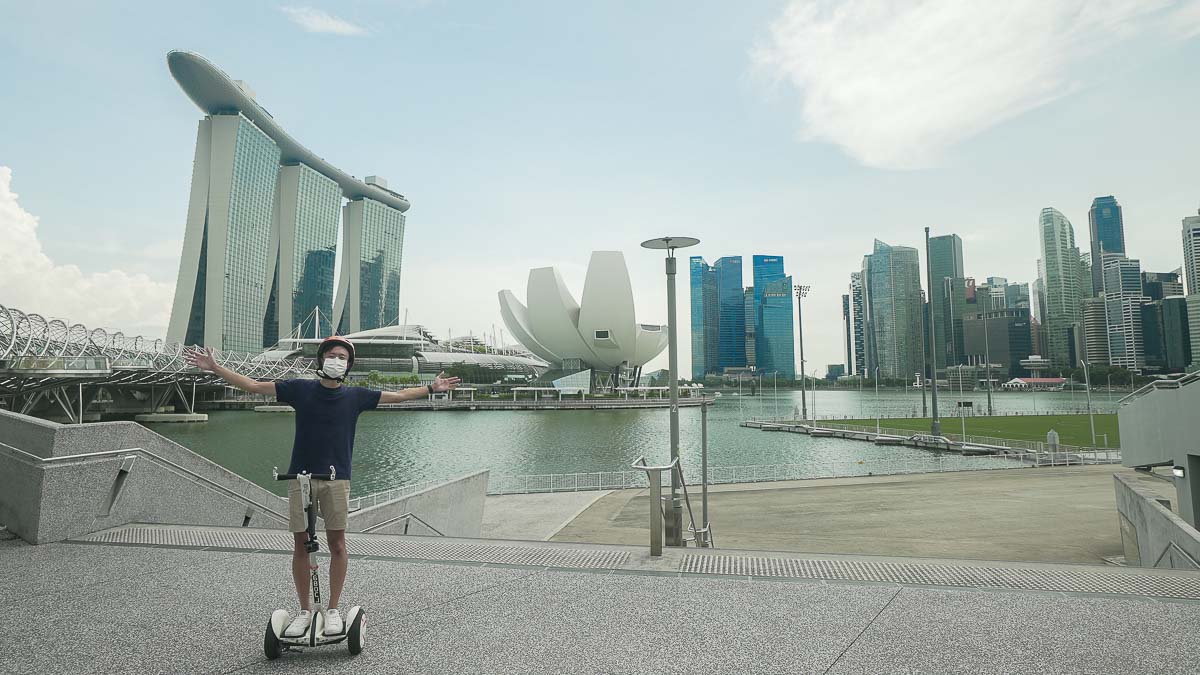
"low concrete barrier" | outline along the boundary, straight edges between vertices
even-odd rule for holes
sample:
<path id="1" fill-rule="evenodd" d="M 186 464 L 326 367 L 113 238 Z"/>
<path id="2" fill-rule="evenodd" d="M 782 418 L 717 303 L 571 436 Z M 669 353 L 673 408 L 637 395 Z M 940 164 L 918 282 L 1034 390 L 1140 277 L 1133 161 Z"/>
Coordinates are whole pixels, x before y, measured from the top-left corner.
<path id="1" fill-rule="evenodd" d="M 477 538 L 481 535 L 484 505 L 487 494 L 489 472 L 485 470 L 441 483 L 397 498 L 391 501 L 353 512 L 349 516 L 347 529 L 351 532 L 369 532 L 375 534 L 422 534 Z M 410 513 L 416 518 L 402 517 Z"/>
<path id="2" fill-rule="evenodd" d="M 133 422 L 65 425 L 0 410 L 0 524 L 30 543 L 39 544 L 63 540 L 130 523 L 166 524 L 287 529 L 288 501 L 176 443 Z M 365 523 L 352 532 L 410 511 L 446 535 L 479 537 L 487 480 L 487 471 L 437 485 L 354 513 L 351 523 Z"/>
<path id="3" fill-rule="evenodd" d="M 1114 482 L 1121 534 L 1127 563 L 1132 566 L 1160 568 L 1200 570 L 1200 533 L 1167 507 L 1162 504 L 1157 496 L 1137 486 L 1131 477 L 1115 473 Z"/>

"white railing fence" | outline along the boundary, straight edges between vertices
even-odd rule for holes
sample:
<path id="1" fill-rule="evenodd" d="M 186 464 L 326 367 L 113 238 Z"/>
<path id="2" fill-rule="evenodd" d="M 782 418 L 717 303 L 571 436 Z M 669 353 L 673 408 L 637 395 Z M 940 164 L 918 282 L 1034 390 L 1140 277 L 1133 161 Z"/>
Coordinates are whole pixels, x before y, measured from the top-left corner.
<path id="1" fill-rule="evenodd" d="M 1103 453 L 1055 452 L 1019 452 L 970 456 L 947 454 L 931 458 L 909 458 L 854 460 L 819 463 L 709 467 L 709 484 L 745 483 L 829 478 L 1028 468 L 1043 466 L 1075 466 L 1107 463 Z M 561 474 L 491 476 L 487 494 L 493 495 L 649 488 L 645 471 L 617 471 Z M 694 485 L 701 483 L 699 470 L 684 470 L 687 484 Z M 669 484 L 669 476 L 663 475 L 664 486 Z"/>

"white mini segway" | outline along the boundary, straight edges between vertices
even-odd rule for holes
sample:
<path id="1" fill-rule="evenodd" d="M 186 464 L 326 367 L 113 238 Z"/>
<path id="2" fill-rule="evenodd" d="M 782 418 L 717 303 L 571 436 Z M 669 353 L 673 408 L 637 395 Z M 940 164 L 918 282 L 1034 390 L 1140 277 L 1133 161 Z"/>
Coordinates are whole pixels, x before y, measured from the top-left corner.
<path id="1" fill-rule="evenodd" d="M 273 612 L 264 635 L 264 652 L 268 659 L 276 659 L 286 650 L 296 648 L 325 646 L 345 641 L 352 656 L 360 653 L 364 644 L 366 623 L 365 614 L 360 606 L 353 606 L 344 614 L 344 633 L 328 636 L 324 634 L 325 619 L 321 599 L 317 553 L 319 545 L 316 535 L 316 514 L 312 501 L 311 480 L 335 480 L 336 470 L 331 465 L 329 474 L 279 474 L 276 467 L 273 471 L 274 480 L 298 480 L 307 521 L 308 541 L 304 544 L 308 555 L 311 575 L 313 618 L 306 633 L 296 637 L 285 636 L 284 632 L 292 619 L 288 611 L 280 609 Z"/>

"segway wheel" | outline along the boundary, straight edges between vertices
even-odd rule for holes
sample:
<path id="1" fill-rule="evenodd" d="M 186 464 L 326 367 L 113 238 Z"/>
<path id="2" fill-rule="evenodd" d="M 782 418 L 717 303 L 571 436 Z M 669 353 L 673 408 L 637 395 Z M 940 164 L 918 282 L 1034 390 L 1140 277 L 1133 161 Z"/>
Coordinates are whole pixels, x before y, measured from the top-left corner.
<path id="1" fill-rule="evenodd" d="M 281 646 L 277 637 L 275 634 L 270 621 L 269 621 L 265 631 L 263 647 L 265 656 L 271 660 L 277 659 L 281 654 Z"/>
<path id="2" fill-rule="evenodd" d="M 351 655 L 356 655 L 360 653 L 365 642 L 365 613 L 360 610 L 349 628 L 347 635 L 347 643 L 348 649 Z"/>

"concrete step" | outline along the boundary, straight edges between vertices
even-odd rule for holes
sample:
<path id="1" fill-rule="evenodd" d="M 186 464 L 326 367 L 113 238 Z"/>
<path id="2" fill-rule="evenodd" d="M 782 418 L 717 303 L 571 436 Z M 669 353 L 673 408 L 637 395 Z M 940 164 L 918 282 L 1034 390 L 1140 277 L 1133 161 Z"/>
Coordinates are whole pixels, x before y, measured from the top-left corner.
<path id="1" fill-rule="evenodd" d="M 1200 601 L 1200 572 L 1079 565 L 860 556 L 807 555 L 785 552 L 682 548 L 666 549 L 662 557 L 651 558 L 646 547 L 553 542 L 446 538 L 418 536 L 347 534 L 347 544 L 350 556 L 371 559 L 590 571 L 668 576 L 716 576 L 784 580 L 889 584 L 903 586 L 980 589 Z M 231 551 L 285 553 L 292 550 L 292 535 L 278 530 L 150 525 L 128 525 L 74 539 L 72 543 Z"/>

